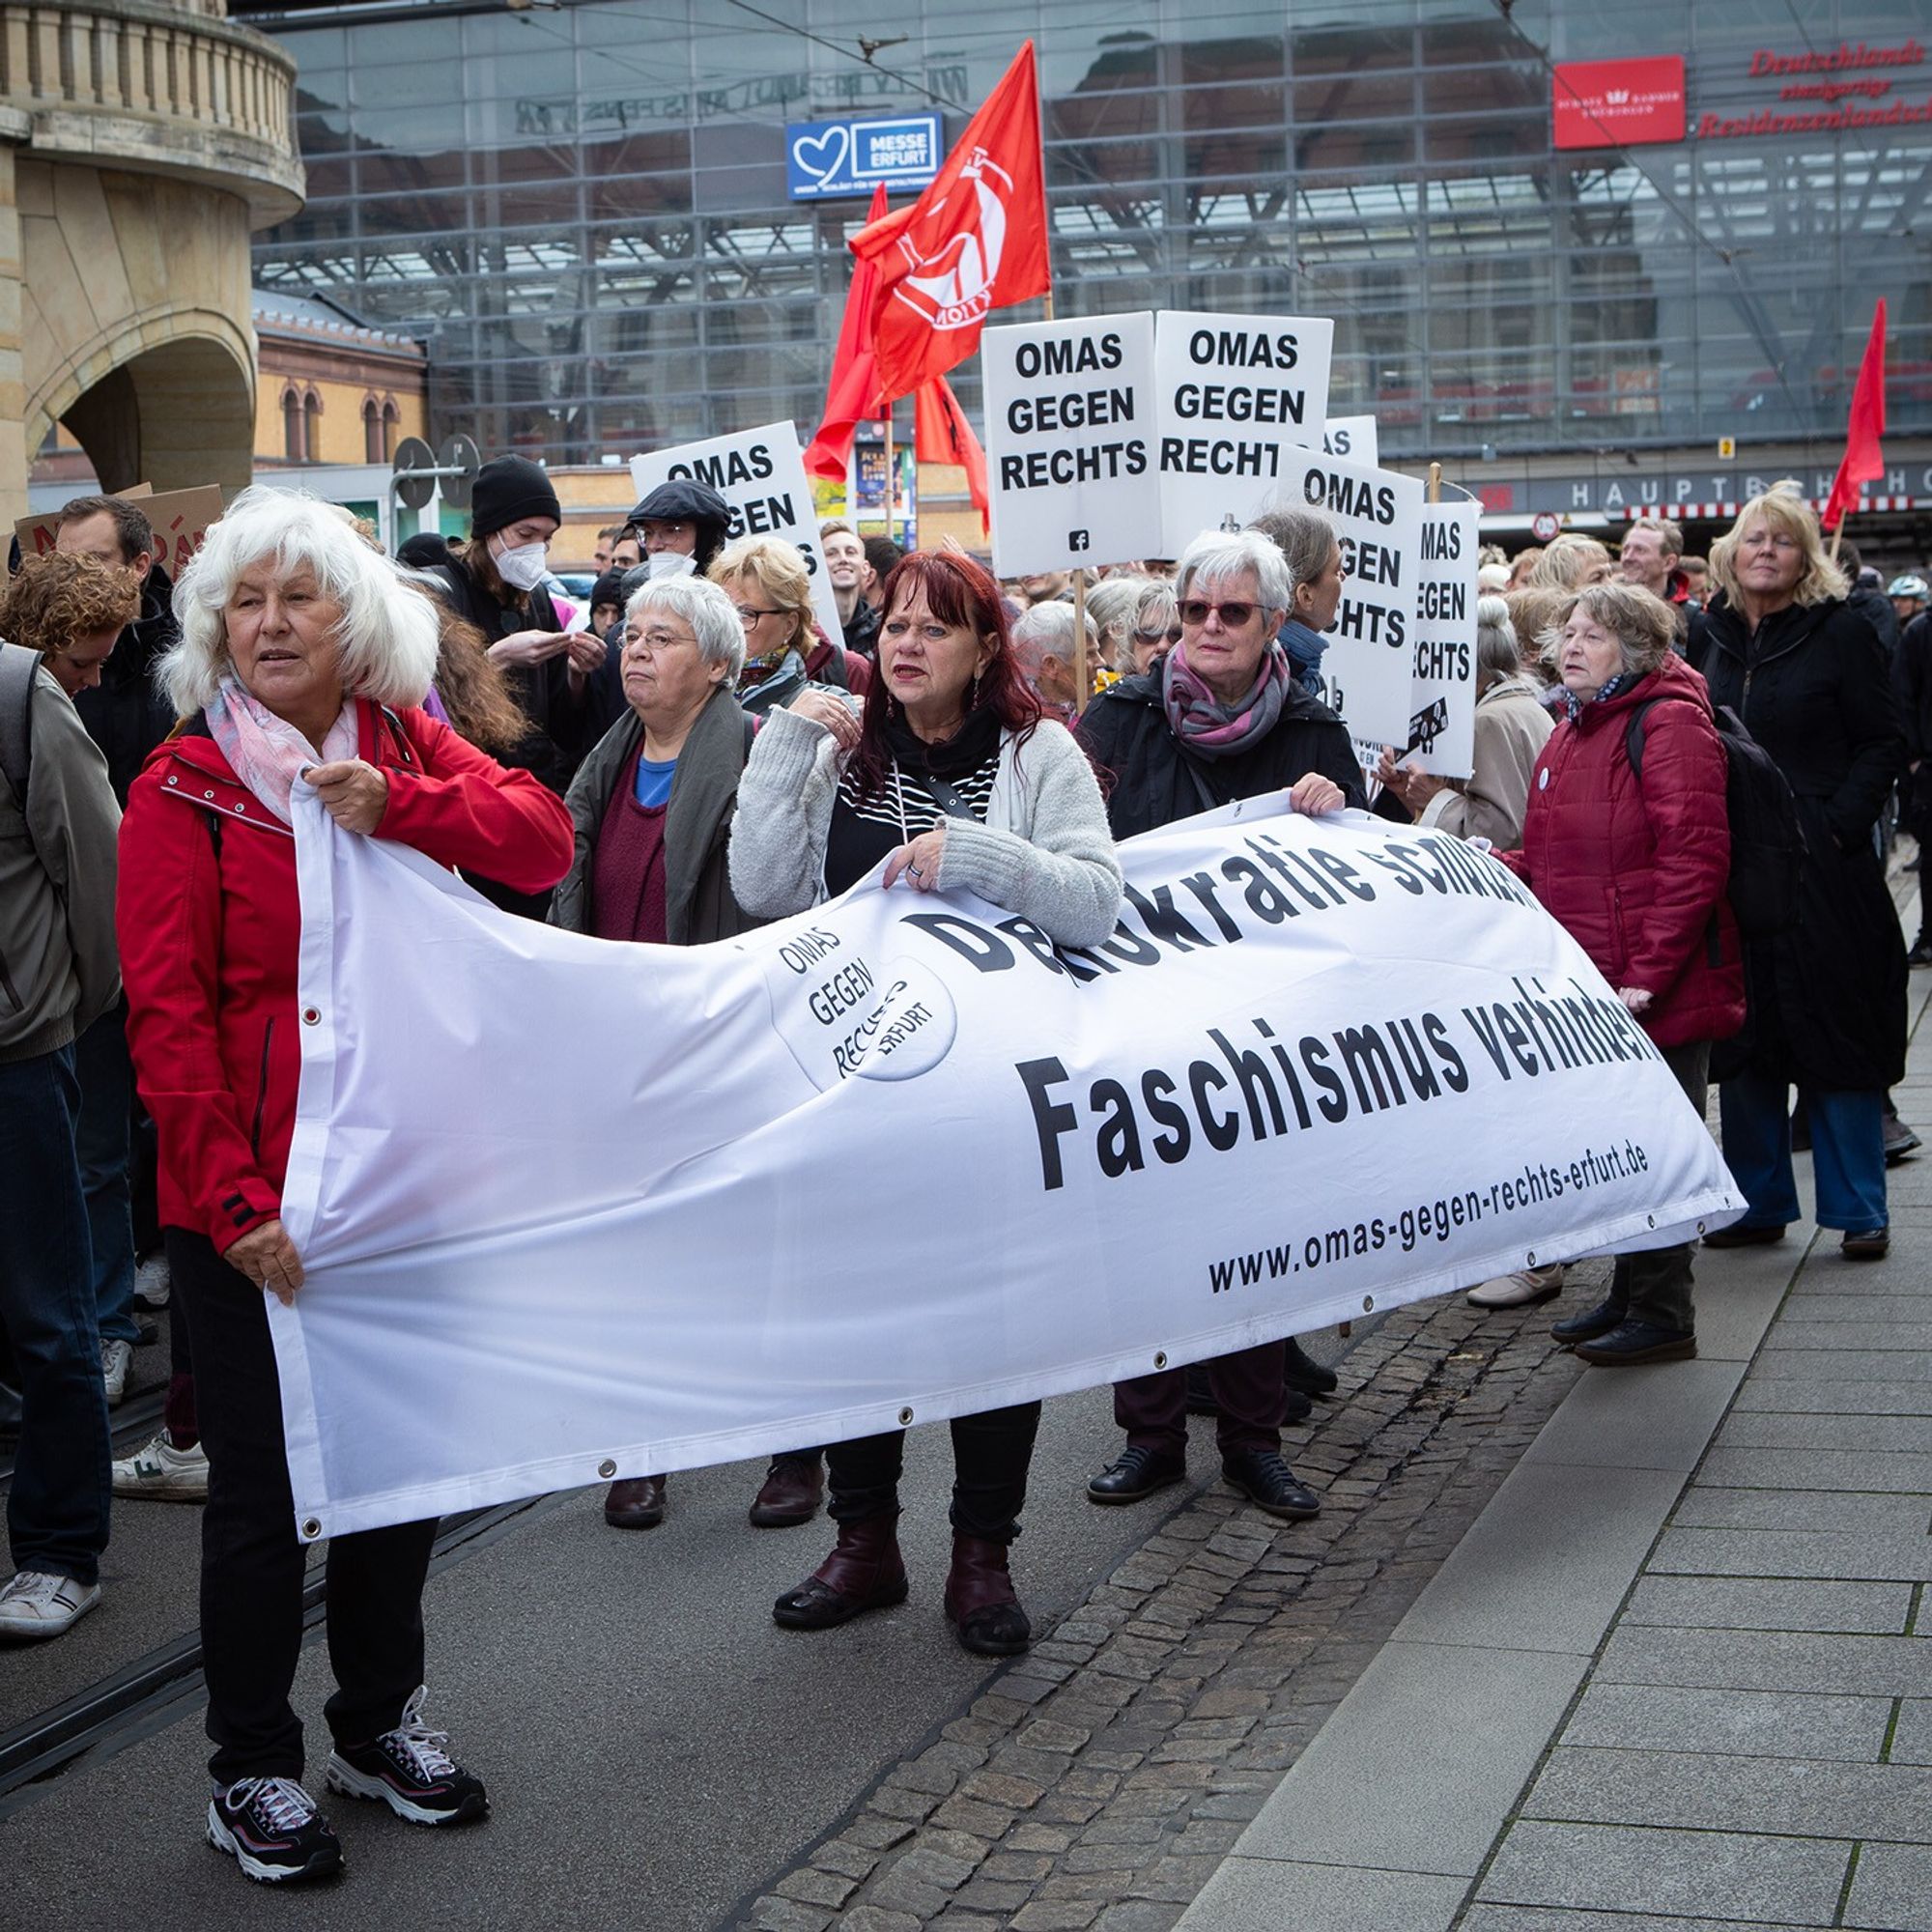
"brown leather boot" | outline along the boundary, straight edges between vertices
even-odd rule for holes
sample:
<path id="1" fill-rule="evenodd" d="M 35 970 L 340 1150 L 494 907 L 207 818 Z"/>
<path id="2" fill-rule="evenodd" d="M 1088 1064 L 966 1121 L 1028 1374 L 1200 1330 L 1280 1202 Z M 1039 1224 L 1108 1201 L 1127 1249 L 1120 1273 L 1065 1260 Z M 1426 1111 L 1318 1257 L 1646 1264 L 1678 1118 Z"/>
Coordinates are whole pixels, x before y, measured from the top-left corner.
<path id="1" fill-rule="evenodd" d="M 634 1479 L 621 1479 L 612 1483 L 607 1496 L 604 1516 L 611 1526 L 629 1529 L 647 1529 L 661 1524 L 666 1515 L 666 1476 L 656 1475 Z"/>
<path id="2" fill-rule="evenodd" d="M 867 1611 L 904 1603 L 909 1587 L 895 1534 L 896 1510 L 855 1522 L 838 1524 L 836 1548 L 813 1575 L 774 1603 L 773 1620 L 784 1628 L 810 1630 L 833 1628 Z"/>
<path id="3" fill-rule="evenodd" d="M 983 1656 L 1011 1656 L 1027 1651 L 1031 1642 L 1031 1624 L 1016 1597 L 1009 1575 L 1007 1544 L 955 1533 L 944 1602 L 946 1615 L 955 1626 L 959 1642 L 967 1651 Z"/>
<path id="4" fill-rule="evenodd" d="M 773 1459 L 766 1477 L 749 1512 L 751 1524 L 759 1527 L 796 1526 L 810 1520 L 819 1508 L 823 1492 L 823 1467 L 818 1454 L 807 1456 L 784 1456 Z"/>

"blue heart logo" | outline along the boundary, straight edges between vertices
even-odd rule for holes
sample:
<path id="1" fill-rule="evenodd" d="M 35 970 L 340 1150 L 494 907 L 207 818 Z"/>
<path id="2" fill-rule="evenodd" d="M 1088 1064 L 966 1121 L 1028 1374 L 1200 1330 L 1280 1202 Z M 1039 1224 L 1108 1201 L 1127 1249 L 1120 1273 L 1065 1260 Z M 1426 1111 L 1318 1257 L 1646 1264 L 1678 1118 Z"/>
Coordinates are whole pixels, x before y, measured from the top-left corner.
<path id="1" fill-rule="evenodd" d="M 831 180 L 844 169 L 850 155 L 852 135 L 849 126 L 835 124 L 817 136 L 800 136 L 793 144 L 792 152 L 794 162 L 801 171 L 821 183 Z"/>

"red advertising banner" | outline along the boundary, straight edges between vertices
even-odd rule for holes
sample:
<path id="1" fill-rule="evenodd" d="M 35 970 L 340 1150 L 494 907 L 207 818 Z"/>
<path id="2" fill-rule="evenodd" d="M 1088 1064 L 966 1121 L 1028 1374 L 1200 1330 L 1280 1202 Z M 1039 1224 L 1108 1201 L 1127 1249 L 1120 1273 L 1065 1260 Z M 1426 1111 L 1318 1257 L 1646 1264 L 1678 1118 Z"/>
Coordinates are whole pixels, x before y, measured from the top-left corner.
<path id="1" fill-rule="evenodd" d="M 1555 147 L 1559 150 L 1681 142 L 1686 134 L 1685 63 L 1681 55 L 1557 64 L 1553 70 L 1552 98 Z"/>

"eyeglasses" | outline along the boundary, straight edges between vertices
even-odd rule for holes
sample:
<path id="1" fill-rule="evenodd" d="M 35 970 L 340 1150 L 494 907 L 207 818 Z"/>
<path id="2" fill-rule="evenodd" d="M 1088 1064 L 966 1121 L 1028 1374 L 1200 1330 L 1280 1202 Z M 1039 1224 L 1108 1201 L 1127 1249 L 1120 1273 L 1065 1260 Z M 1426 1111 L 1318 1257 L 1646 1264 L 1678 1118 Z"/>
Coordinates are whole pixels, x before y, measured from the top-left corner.
<path id="1" fill-rule="evenodd" d="M 747 630 L 765 617 L 780 615 L 784 613 L 775 609 L 761 609 L 753 607 L 735 606 L 736 614 Z"/>
<path id="2" fill-rule="evenodd" d="M 1179 641 L 1181 635 L 1179 624 L 1164 628 L 1138 629 L 1134 635 L 1140 643 L 1151 646 L 1163 643 L 1171 644 Z"/>
<path id="3" fill-rule="evenodd" d="M 1185 625 L 1198 628 L 1206 624 L 1210 614 L 1218 613 L 1222 625 L 1229 629 L 1239 629 L 1248 624 L 1258 608 L 1255 603 L 1239 601 L 1213 603 L 1205 600 L 1189 599 L 1179 605 L 1179 615 Z"/>
<path id="4" fill-rule="evenodd" d="M 695 635 L 674 633 L 665 630 L 652 630 L 645 632 L 627 635 L 624 648 L 627 653 L 640 657 L 652 656 L 681 645 L 697 643 Z"/>

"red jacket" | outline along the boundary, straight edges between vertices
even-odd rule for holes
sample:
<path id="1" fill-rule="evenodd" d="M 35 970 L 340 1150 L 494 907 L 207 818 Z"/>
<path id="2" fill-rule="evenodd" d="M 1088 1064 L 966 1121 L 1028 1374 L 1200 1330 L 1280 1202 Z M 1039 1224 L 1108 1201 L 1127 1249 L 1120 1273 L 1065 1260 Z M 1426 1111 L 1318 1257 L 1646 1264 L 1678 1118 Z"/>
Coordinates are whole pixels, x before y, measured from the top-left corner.
<path id="1" fill-rule="evenodd" d="M 1660 1047 L 1730 1037 L 1744 1026 L 1745 999 L 1739 934 L 1724 895 L 1731 840 L 1725 803 L 1726 761 L 1702 676 L 1674 655 L 1631 690 L 1584 707 L 1577 723 L 1559 722 L 1532 771 L 1520 850 L 1497 855 L 1529 884 L 1544 906 L 1576 939 L 1613 988 L 1641 987 L 1654 997 L 1638 1020 Z M 1634 708 L 1659 697 L 1645 718 L 1641 779 L 1631 767 L 1625 741 Z"/>
<path id="2" fill-rule="evenodd" d="M 295 1115 L 299 1065 L 297 980 L 300 918 L 293 834 L 242 784 L 206 729 L 192 724 L 156 750 L 131 788 L 121 833 L 117 919 L 132 1056 L 141 1094 L 157 1125 L 160 1221 L 207 1236 L 220 1252 L 252 1228 L 277 1215 Z M 572 823 L 562 802 L 526 772 L 506 770 L 420 709 L 394 715 L 359 699 L 359 755 L 385 773 L 390 792 L 378 836 L 409 845 L 442 865 L 469 867 L 521 892 L 541 892 L 562 878 L 573 853 Z"/>

